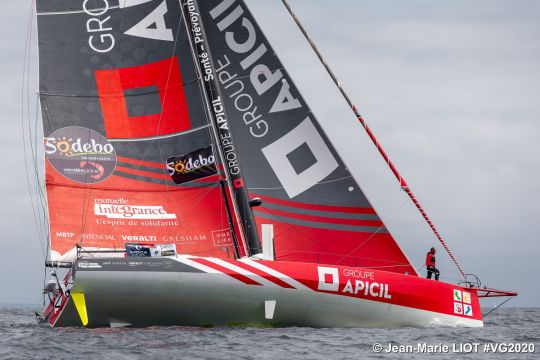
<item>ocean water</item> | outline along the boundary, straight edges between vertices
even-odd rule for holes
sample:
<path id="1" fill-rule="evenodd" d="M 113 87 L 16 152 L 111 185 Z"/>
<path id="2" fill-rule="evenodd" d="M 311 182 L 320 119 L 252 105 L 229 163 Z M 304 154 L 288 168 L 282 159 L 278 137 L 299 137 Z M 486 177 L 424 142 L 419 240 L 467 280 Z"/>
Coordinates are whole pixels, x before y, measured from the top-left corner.
<path id="1" fill-rule="evenodd" d="M 324 359 L 399 359 L 403 358 L 428 359 L 435 355 L 437 359 L 540 359 L 540 308 L 508 308 L 500 309 L 485 319 L 485 327 L 480 329 L 443 327 L 386 329 L 245 328 L 156 327 L 140 329 L 129 329 L 121 328 L 111 329 L 53 328 L 37 325 L 34 318 L 34 309 L 3 306 L 0 310 L 0 359 L 174 359 Z M 525 344 L 528 352 L 535 346 L 535 353 L 508 353 L 522 346 L 510 344 Z M 375 343 L 381 344 L 384 350 L 378 354 L 373 349 Z M 398 349 L 391 353 L 387 352 L 389 344 Z M 428 346 L 438 346 L 427 354 Z M 485 343 L 492 347 L 485 352 Z M 407 346 L 413 347 L 412 351 L 407 350 Z"/>

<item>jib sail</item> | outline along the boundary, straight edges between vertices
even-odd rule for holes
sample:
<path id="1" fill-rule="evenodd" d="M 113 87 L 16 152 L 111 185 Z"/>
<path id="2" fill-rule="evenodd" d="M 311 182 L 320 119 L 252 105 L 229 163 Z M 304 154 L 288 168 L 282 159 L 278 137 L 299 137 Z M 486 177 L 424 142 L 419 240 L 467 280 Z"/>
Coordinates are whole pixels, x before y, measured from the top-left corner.
<path id="1" fill-rule="evenodd" d="M 221 257 L 235 256 L 222 189 L 213 166 L 212 139 L 185 27 L 181 22 L 181 4 L 175 0 L 152 1 L 148 0 L 37 0 L 40 71 L 40 97 L 45 139 L 46 167 L 46 183 L 50 220 L 51 258 L 60 259 L 68 257 L 77 243 L 84 247 L 123 248 L 125 243 L 146 244 L 176 244 L 178 252 Z"/>
<path id="2" fill-rule="evenodd" d="M 198 3 L 212 55 L 215 71 L 229 116 L 231 130 L 235 137 L 239 156 L 250 195 L 263 198 L 263 205 L 254 209 L 258 224 L 269 223 L 274 225 L 276 259 L 284 260 L 317 262 L 330 264 L 353 265 L 411 274 L 416 272 L 395 241 L 345 166 L 297 89 L 243 1 L 239 0 L 205 0 Z"/>

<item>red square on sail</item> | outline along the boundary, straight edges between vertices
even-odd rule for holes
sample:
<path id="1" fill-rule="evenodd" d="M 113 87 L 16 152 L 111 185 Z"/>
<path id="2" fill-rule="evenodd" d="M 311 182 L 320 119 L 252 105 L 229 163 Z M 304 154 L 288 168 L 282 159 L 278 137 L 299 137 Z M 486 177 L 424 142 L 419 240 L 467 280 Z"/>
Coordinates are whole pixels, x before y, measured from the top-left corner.
<path id="1" fill-rule="evenodd" d="M 156 62 L 127 68 L 120 68 L 108 70 L 95 70 L 95 77 L 102 110 L 107 138 L 131 138 L 152 137 L 180 132 L 192 128 L 189 116 L 177 56 Z M 125 91 L 134 89 L 156 87 L 162 109 L 158 113 L 135 116 L 129 116 Z"/>

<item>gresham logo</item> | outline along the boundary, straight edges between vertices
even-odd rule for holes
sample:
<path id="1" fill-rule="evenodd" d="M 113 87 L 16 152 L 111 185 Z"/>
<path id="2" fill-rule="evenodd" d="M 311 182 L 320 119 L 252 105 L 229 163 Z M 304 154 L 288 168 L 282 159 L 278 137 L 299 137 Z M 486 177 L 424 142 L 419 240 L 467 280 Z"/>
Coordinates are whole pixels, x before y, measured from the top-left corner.
<path id="1" fill-rule="evenodd" d="M 113 145 L 104 137 L 100 134 L 90 129 L 76 126 L 72 126 L 59 129 L 55 131 L 49 136 L 45 138 L 45 153 L 49 162 L 55 170 L 65 177 L 73 181 L 86 184 L 91 183 L 97 183 L 105 180 L 114 172 L 116 165 L 116 154 Z"/>
<path id="2" fill-rule="evenodd" d="M 167 168 L 171 176 L 178 174 L 187 174 L 198 170 L 205 167 L 215 165 L 215 159 L 214 154 L 204 158 L 200 153 L 197 158 L 190 157 L 186 159 L 178 159 L 174 161 L 167 163 Z"/>

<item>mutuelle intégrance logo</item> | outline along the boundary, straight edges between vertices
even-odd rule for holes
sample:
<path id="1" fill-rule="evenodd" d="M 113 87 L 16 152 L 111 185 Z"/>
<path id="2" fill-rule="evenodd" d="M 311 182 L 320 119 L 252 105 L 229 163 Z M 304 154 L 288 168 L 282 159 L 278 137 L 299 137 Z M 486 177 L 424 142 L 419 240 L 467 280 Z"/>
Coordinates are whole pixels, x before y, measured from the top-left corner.
<path id="1" fill-rule="evenodd" d="M 70 126 L 56 130 L 44 139 L 45 145 L 45 153 L 49 162 L 55 170 L 65 177 L 73 181 L 84 184 L 101 182 L 108 178 L 114 172 L 117 160 L 115 150 L 112 144 L 104 137 L 96 131 L 86 128 L 74 126 Z"/>

